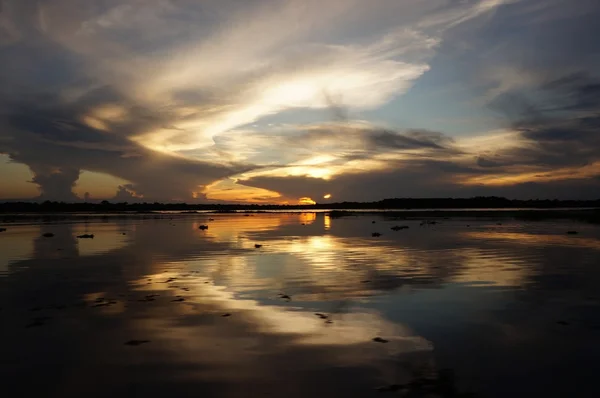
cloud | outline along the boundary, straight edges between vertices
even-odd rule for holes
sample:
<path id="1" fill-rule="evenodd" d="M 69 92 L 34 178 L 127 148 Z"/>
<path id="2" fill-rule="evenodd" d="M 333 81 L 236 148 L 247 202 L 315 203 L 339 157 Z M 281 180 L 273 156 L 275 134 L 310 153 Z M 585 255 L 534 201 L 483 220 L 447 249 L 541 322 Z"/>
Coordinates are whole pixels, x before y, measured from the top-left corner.
<path id="1" fill-rule="evenodd" d="M 588 195 L 599 195 L 600 191 L 595 186 L 600 179 L 600 136 L 596 133 L 600 127 L 600 85 L 596 79 L 583 72 L 547 81 L 536 89 L 536 101 L 513 94 L 498 98 L 495 105 L 507 118 L 512 132 L 500 134 L 495 138 L 455 141 L 439 133 L 418 131 L 396 132 L 391 130 L 341 127 L 334 129 L 312 128 L 292 139 L 305 143 L 306 148 L 322 148 L 332 141 L 344 140 L 343 150 L 318 166 L 319 170 L 328 167 L 333 171 L 319 179 L 308 168 L 292 177 L 285 177 L 286 169 L 266 170 L 242 179 L 238 183 L 276 191 L 287 197 L 320 197 L 326 192 L 348 200 L 375 200 L 386 197 L 417 196 L 513 195 L 517 197 L 541 197 L 584 198 Z"/>
<path id="2" fill-rule="evenodd" d="M 130 183 L 119 187 L 116 197 L 191 200 L 231 191 L 250 199 L 320 197 L 328 183 L 336 187 L 334 198 L 456 193 L 475 191 L 486 185 L 491 190 L 533 182 L 580 181 L 584 186 L 597 175 L 598 155 L 598 84 L 593 75 L 578 72 L 598 63 L 593 54 L 594 8 L 574 7 L 558 0 L 526 2 L 508 0 L 462 1 L 424 0 L 397 1 L 383 0 L 374 5 L 359 0 L 305 1 L 259 0 L 241 3 L 233 0 L 197 2 L 189 0 L 109 1 L 94 5 L 73 0 L 35 1 L 2 1 L 0 53 L 5 61 L 0 72 L 0 152 L 30 167 L 43 196 L 71 200 L 80 171 L 87 170 L 110 174 Z M 424 83 L 449 59 L 454 62 L 441 67 L 458 77 L 456 84 L 471 82 L 481 102 L 500 110 L 501 119 L 489 129 L 503 128 L 509 133 L 486 146 L 474 137 L 457 137 L 393 120 L 393 108 L 381 122 L 375 116 L 382 106 L 416 89 L 433 90 Z M 334 121 L 322 120 L 306 123 L 294 119 L 299 113 L 332 110 Z M 285 121 L 267 128 L 262 122 L 275 115 Z M 286 178 L 299 184 L 305 180 L 308 193 L 282 181 Z M 423 115 L 435 117 L 445 109 L 422 109 Z M 540 43 L 533 58 L 525 55 L 533 43 Z M 557 27 L 552 23 L 558 18 L 566 22 Z M 250 191 L 248 186 L 267 189 Z M 585 23 L 573 24 L 574 17 Z"/>
<path id="3" fill-rule="evenodd" d="M 130 189 L 147 198 L 166 200 L 171 199 L 192 200 L 195 192 L 201 192 L 203 187 L 213 181 L 244 170 L 244 166 L 236 165 L 210 164 L 202 161 L 154 151 L 130 140 L 127 136 L 144 129 L 167 124 L 169 119 L 160 115 L 149 114 L 143 109 L 125 105 L 126 115 L 116 120 L 106 119 L 110 132 L 86 123 L 85 116 L 100 103 L 107 101 L 106 90 L 100 89 L 100 94 L 95 92 L 82 98 L 76 102 L 66 102 L 49 95 L 38 99 L 31 98 L 25 103 L 5 107 L 3 113 L 4 128 L 0 133 L 0 152 L 9 154 L 13 160 L 27 164 L 35 175 L 33 181 L 39 185 L 43 197 L 65 200 L 75 199 L 72 190 L 81 169 L 106 173 L 132 182 Z"/>

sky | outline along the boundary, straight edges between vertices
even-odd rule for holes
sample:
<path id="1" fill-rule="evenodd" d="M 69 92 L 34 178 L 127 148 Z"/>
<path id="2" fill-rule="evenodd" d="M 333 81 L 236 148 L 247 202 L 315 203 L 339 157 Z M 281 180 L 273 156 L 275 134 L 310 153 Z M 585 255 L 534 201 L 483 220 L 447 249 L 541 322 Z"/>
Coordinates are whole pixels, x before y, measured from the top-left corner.
<path id="1" fill-rule="evenodd" d="M 118 201 L 290 203 L 372 201 L 395 197 L 463 197 L 493 195 L 517 198 L 600 199 L 600 19 L 600 4 L 593 0 L 100 0 L 0 0 L 0 200 Z"/>

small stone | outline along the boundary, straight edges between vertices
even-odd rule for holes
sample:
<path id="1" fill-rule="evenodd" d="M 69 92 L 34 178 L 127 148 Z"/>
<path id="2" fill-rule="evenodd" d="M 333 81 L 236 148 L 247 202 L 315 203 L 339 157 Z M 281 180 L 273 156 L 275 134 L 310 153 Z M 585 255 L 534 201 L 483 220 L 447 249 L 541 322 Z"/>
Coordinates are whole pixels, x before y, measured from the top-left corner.
<path id="1" fill-rule="evenodd" d="M 130 340 L 125 343 L 125 345 L 134 346 L 138 346 L 142 344 L 148 343 L 151 341 L 149 340 Z"/>
<path id="2" fill-rule="evenodd" d="M 371 340 L 374 342 L 382 343 L 386 343 L 389 341 L 380 337 L 376 337 Z"/>
<path id="3" fill-rule="evenodd" d="M 396 384 L 390 384 L 392 385 L 377 387 L 376 390 L 380 392 L 394 392 L 398 391 L 403 388 L 404 388 L 404 385 Z"/>
<path id="4" fill-rule="evenodd" d="M 264 245 L 260 244 L 255 244 L 254 247 L 256 248 L 260 248 Z"/>
<path id="5" fill-rule="evenodd" d="M 33 322 L 25 326 L 27 328 L 37 327 L 45 325 L 43 324 L 45 323 L 39 320 L 34 320 Z"/>

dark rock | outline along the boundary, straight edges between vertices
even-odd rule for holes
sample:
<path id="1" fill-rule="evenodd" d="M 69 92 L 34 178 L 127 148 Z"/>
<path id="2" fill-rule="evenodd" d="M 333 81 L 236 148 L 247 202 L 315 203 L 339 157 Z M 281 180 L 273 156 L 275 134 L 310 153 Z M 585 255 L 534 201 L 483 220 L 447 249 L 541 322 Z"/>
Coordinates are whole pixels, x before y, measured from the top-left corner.
<path id="1" fill-rule="evenodd" d="M 231 315 L 231 313 L 225 313 L 220 316 L 224 317 L 230 317 Z"/>
<path id="2" fill-rule="evenodd" d="M 570 235 L 574 235 L 578 234 L 578 232 L 573 230 L 567 231 L 567 234 Z"/>
<path id="3" fill-rule="evenodd" d="M 404 385 L 396 384 L 390 384 L 392 385 L 377 387 L 376 390 L 380 392 L 396 392 L 406 387 Z"/>
<path id="4" fill-rule="evenodd" d="M 92 239 L 94 238 L 94 234 L 85 234 L 77 236 L 77 238 L 84 239 Z"/>
<path id="5" fill-rule="evenodd" d="M 181 302 L 185 301 L 185 299 L 181 297 L 179 298 L 175 298 L 177 299 L 172 300 L 172 302 Z"/>
<path id="6" fill-rule="evenodd" d="M 37 327 L 42 326 L 46 323 L 43 322 L 38 320 L 34 320 L 33 322 L 25 326 L 27 328 Z"/>
<path id="7" fill-rule="evenodd" d="M 45 233 L 41 236 L 43 237 L 47 237 L 47 238 L 56 236 L 52 233 Z"/>
<path id="8" fill-rule="evenodd" d="M 125 345 L 134 346 L 138 346 L 142 344 L 148 343 L 151 341 L 149 340 L 131 340 L 124 343 Z"/>
<path id="9" fill-rule="evenodd" d="M 201 230 L 206 230 L 208 229 L 208 225 L 200 225 L 199 228 Z"/>
<path id="10" fill-rule="evenodd" d="M 254 247 L 256 248 L 260 248 L 264 245 L 260 244 L 255 244 Z"/>
<path id="11" fill-rule="evenodd" d="M 373 236 L 371 237 L 380 237 L 381 235 L 381 234 L 377 232 L 373 232 L 371 235 Z"/>
<path id="12" fill-rule="evenodd" d="M 320 313 L 315 313 L 315 315 L 322 319 L 328 319 L 328 316 L 324 314 Z"/>
<path id="13" fill-rule="evenodd" d="M 380 337 L 376 337 L 371 340 L 374 342 L 382 343 L 386 343 L 389 341 L 387 340 L 386 340 Z"/>
<path id="14" fill-rule="evenodd" d="M 397 226 L 391 227 L 391 230 L 397 231 L 405 229 L 407 229 L 410 227 L 405 225 L 403 226 Z"/>

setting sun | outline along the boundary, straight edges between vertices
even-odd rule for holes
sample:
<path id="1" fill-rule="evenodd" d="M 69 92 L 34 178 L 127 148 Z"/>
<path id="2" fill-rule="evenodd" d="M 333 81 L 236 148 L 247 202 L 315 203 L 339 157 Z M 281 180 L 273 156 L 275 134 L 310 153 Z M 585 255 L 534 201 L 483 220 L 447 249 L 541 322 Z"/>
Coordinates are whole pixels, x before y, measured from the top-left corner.
<path id="1" fill-rule="evenodd" d="M 322 197 L 325 199 L 330 199 L 332 195 L 330 194 L 326 194 Z"/>

